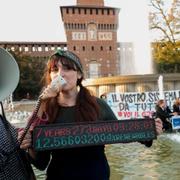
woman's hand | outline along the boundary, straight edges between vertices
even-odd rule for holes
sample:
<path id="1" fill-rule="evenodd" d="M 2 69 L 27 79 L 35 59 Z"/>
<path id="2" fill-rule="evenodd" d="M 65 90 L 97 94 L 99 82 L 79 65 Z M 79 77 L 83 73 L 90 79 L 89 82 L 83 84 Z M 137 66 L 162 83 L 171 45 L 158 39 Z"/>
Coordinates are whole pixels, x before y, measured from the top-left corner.
<path id="1" fill-rule="evenodd" d="M 177 112 L 173 112 L 172 115 L 177 116 L 179 114 Z"/>
<path id="2" fill-rule="evenodd" d="M 47 88 L 46 87 L 40 96 L 42 100 L 46 100 L 50 98 L 55 97 L 58 95 L 59 91 L 56 91 L 58 90 L 52 87 L 53 86 L 48 85 Z"/>
<path id="3" fill-rule="evenodd" d="M 46 99 L 54 97 L 56 97 L 61 90 L 62 90 L 62 86 L 63 86 L 68 83 L 66 81 L 61 75 L 57 75 L 53 77 L 51 82 L 49 86 L 48 84 L 48 86 L 43 92 L 41 95 L 41 99 L 45 100 Z"/>
<path id="4" fill-rule="evenodd" d="M 157 135 L 160 135 L 163 131 L 163 126 L 162 122 L 160 118 L 156 118 L 155 120 L 155 124 L 156 130 Z"/>
<path id="5" fill-rule="evenodd" d="M 20 148 L 25 150 L 31 147 L 32 147 L 32 137 L 31 132 L 28 131 L 23 140 L 20 146 Z M 19 130 L 18 133 L 18 140 L 20 140 L 20 137 L 21 139 L 23 132 L 24 134 L 24 130 L 22 129 L 23 130 Z"/>

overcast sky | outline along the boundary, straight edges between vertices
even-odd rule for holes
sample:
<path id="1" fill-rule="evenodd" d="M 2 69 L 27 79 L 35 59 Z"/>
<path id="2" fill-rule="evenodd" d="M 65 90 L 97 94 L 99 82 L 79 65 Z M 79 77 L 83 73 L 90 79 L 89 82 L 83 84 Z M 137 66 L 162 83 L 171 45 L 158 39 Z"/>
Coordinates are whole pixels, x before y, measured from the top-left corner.
<path id="1" fill-rule="evenodd" d="M 0 0 L 0 41 L 46 41 L 50 42 L 55 41 L 66 41 L 64 29 L 61 18 L 60 9 L 59 7 L 65 5 L 75 5 L 77 0 Z M 120 8 L 119 19 L 118 41 L 132 41 L 137 38 L 143 38 L 143 34 L 147 29 L 147 20 L 146 16 L 148 12 L 147 5 L 148 0 L 105 0 L 105 5 Z"/>

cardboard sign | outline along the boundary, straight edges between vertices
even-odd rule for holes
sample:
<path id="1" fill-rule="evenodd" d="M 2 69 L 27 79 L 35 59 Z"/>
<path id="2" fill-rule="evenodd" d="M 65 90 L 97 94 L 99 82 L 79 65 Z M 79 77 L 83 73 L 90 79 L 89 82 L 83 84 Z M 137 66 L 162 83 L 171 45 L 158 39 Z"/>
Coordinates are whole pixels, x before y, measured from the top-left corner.
<path id="1" fill-rule="evenodd" d="M 70 148 L 75 147 L 88 146 L 108 144 L 121 143 L 127 142 L 146 141 L 156 139 L 155 123 L 154 119 L 130 119 L 132 120 L 109 121 L 93 122 L 83 123 L 59 124 L 43 125 L 35 127 L 33 134 L 33 145 L 36 151 L 39 151 L 55 149 Z"/>
<path id="2" fill-rule="evenodd" d="M 175 129 L 180 129 L 180 116 L 174 116 L 171 118 L 172 128 Z"/>

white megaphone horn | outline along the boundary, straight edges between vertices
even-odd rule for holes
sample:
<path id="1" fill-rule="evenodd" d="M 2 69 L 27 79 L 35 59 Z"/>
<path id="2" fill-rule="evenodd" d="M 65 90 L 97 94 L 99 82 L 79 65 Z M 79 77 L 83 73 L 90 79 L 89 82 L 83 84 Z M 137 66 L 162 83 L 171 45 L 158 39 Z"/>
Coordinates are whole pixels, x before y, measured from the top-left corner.
<path id="1" fill-rule="evenodd" d="M 19 81 L 19 75 L 20 77 L 19 69 L 18 65 L 15 59 L 14 58 L 9 52 L 2 48 L 0 48 L 0 101 L 4 100 L 7 97 L 14 91 L 17 86 L 17 85 Z"/>

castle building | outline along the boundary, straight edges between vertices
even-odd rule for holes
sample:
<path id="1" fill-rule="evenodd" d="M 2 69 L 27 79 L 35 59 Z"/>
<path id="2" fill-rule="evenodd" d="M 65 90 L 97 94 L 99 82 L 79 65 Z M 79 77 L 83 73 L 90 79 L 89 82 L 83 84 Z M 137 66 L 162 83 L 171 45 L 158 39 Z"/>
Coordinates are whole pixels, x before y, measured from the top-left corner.
<path id="1" fill-rule="evenodd" d="M 15 51 L 20 51 L 22 54 L 34 57 L 44 58 L 46 60 L 54 50 L 59 49 L 67 49 L 75 53 L 81 59 L 84 69 L 86 78 L 106 77 L 120 75 L 120 53 L 118 49 L 120 45 L 117 41 L 118 17 L 119 13 L 119 9 L 111 7 L 104 6 L 104 0 L 77 0 L 77 4 L 74 6 L 61 6 L 60 11 L 64 25 L 66 36 L 67 42 L 0 42 L 0 46 L 8 50 Z"/>
<path id="2" fill-rule="evenodd" d="M 77 0 L 77 4 L 73 6 L 61 6 L 60 11 L 64 25 L 67 42 L 0 42 L 0 47 L 13 51 L 19 51 L 23 54 L 33 57 L 38 57 L 46 60 L 55 49 L 67 49 L 72 51 L 80 57 L 85 70 L 85 78 L 94 78 L 92 79 L 87 79 L 84 83 L 95 95 L 99 96 L 102 94 L 110 92 L 135 92 L 156 91 L 158 90 L 157 83 L 158 74 L 142 75 L 133 75 L 134 67 L 132 63 L 134 60 L 134 47 L 132 42 L 117 42 L 117 35 L 118 23 L 119 9 L 105 6 L 103 0 Z M 164 90 L 176 90 L 180 89 L 180 74 L 164 74 Z M 171 17 L 173 13 L 179 17 L 179 9 L 174 5 L 171 11 Z M 175 29 L 179 30 L 179 18 L 174 23 Z M 173 0 L 174 4 L 178 2 L 178 8 L 180 5 L 179 0 Z M 175 38 L 179 39 L 179 33 Z"/>
<path id="3" fill-rule="evenodd" d="M 77 5 L 73 6 L 62 6 L 60 7 L 62 19 L 64 24 L 67 41 L 67 49 L 72 51 L 79 56 L 85 69 L 85 74 L 87 78 L 104 77 L 118 75 L 120 70 L 119 65 L 119 55 L 117 49 L 118 44 L 117 43 L 117 37 L 118 19 L 119 9 L 117 8 L 108 7 L 104 6 L 104 0 L 77 0 Z"/>

